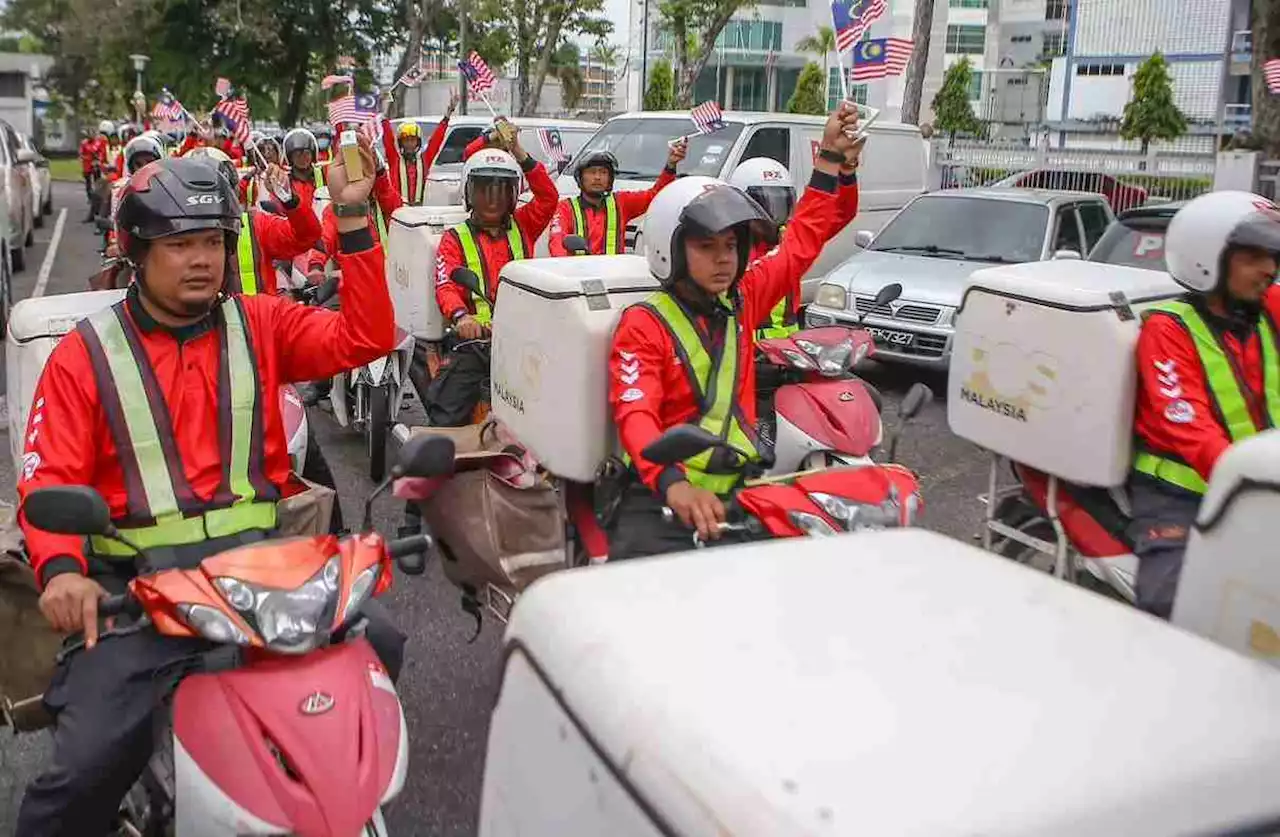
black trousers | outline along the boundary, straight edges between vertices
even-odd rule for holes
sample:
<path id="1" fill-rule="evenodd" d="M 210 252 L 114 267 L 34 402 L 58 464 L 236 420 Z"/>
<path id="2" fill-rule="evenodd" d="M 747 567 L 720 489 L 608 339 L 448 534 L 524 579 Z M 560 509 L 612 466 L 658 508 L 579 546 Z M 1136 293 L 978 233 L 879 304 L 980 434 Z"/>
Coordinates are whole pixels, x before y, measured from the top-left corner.
<path id="1" fill-rule="evenodd" d="M 1200 503 L 1199 498 L 1173 488 L 1165 488 L 1159 481 L 1136 475 L 1130 482 L 1129 491 L 1133 514 L 1129 534 L 1134 543 L 1134 553 L 1140 560 L 1135 592 L 1137 608 L 1167 620 L 1172 611 L 1191 527 L 1197 514 Z"/>
<path id="2" fill-rule="evenodd" d="M 696 532 L 677 519 L 669 522 L 664 520 L 662 511 L 665 504 L 644 484 L 636 482 L 626 488 L 612 520 L 607 528 L 609 540 L 609 561 L 624 560 L 690 550 L 695 548 L 693 537 Z M 744 543 L 758 538 L 742 533 L 726 533 L 720 538 L 705 544 L 709 548 Z"/>
<path id="3" fill-rule="evenodd" d="M 315 436 L 314 430 L 310 430 L 308 436 L 305 463 L 301 476 L 305 479 L 322 486 L 336 490 L 336 486 L 334 477 Z M 330 524 L 330 534 L 340 534 L 344 527 L 340 498 L 335 496 Z"/>
<path id="4" fill-rule="evenodd" d="M 142 773 L 155 746 L 156 713 L 165 697 L 176 687 L 183 660 L 213 647 L 205 641 L 162 636 L 148 629 L 135 634 L 104 639 L 91 651 L 79 652 L 58 668 L 44 700 L 55 720 L 52 765 L 29 785 L 19 811 L 16 837 L 105 837 L 112 827 L 120 802 Z M 402 667 L 405 638 L 379 603 L 370 601 L 363 611 L 368 620 L 366 636 L 392 677 L 397 680 Z"/>
<path id="5" fill-rule="evenodd" d="M 472 416 L 478 404 L 489 395 L 489 359 L 487 354 L 464 350 L 446 354 L 437 377 L 428 384 L 424 405 L 429 425 L 439 427 L 459 427 L 471 424 Z"/>

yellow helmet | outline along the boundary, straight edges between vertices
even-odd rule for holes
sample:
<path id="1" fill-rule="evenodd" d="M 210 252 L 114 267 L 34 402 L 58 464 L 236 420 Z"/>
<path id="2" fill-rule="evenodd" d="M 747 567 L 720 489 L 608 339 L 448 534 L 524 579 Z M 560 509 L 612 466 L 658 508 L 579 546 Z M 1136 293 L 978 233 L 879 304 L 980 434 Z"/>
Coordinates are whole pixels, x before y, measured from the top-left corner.
<path id="1" fill-rule="evenodd" d="M 421 139 L 421 130 L 419 125 L 413 121 L 409 121 L 401 124 L 398 128 L 397 133 L 397 138 L 402 139 L 412 137 Z"/>

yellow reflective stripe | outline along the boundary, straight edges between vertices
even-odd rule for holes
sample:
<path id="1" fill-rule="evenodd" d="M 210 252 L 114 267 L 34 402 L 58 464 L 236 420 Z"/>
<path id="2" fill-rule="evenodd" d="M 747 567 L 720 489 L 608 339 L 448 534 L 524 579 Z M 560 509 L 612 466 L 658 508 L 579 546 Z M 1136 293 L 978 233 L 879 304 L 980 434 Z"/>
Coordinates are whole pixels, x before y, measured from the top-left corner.
<path id="1" fill-rule="evenodd" d="M 1191 335 L 1196 345 L 1198 356 L 1204 368 L 1208 385 L 1218 409 L 1226 424 L 1228 432 L 1234 442 L 1255 434 L 1257 430 L 1239 381 L 1219 341 L 1193 306 L 1185 302 L 1173 301 L 1152 306 L 1147 312 L 1158 311 L 1174 316 Z"/>
<path id="2" fill-rule="evenodd" d="M 478 246 L 471 228 L 466 223 L 457 225 L 453 228 L 458 236 L 468 268 L 474 272 L 480 280 L 483 290 L 488 291 L 488 283 Z M 475 311 L 475 318 L 481 325 L 488 325 L 491 320 L 491 308 L 486 297 L 472 294 Z"/>
<path id="3" fill-rule="evenodd" d="M 255 359 L 251 356 L 246 328 L 239 305 L 233 297 L 222 304 L 226 332 L 228 375 L 230 390 L 232 423 L 231 432 L 231 461 L 229 465 L 229 487 L 239 502 L 251 502 L 258 496 L 249 475 L 252 446 L 253 418 L 259 392 L 254 373 Z"/>
<path id="4" fill-rule="evenodd" d="M 258 293 L 253 226 L 251 216 L 246 212 L 241 215 L 241 232 L 238 238 L 237 247 L 237 256 L 241 293 L 245 295 L 254 295 Z"/>
<path id="5" fill-rule="evenodd" d="M 524 248 L 523 236 L 517 224 L 512 220 L 507 232 L 507 237 L 508 243 L 513 260 L 522 260 L 526 258 Z"/>
<path id="6" fill-rule="evenodd" d="M 327 172 L 328 162 L 317 162 L 313 164 L 313 176 L 315 185 L 317 189 L 327 186 Z"/>
<path id="7" fill-rule="evenodd" d="M 88 322 L 99 338 L 119 401 L 137 464 L 147 507 L 156 522 L 180 520 L 179 504 L 169 472 L 157 425 L 154 419 L 144 383 L 119 317 L 124 315 L 113 306 L 89 317 Z"/>
<path id="8" fill-rule="evenodd" d="M 574 215 L 575 225 L 575 234 L 588 239 L 589 246 L 588 230 L 580 199 L 578 197 L 570 198 L 571 207 Z"/>
<path id="9" fill-rule="evenodd" d="M 1262 349 L 1263 367 L 1263 384 L 1268 415 L 1272 427 L 1277 426 L 1277 420 L 1280 416 L 1280 351 L 1277 347 L 1275 331 L 1269 317 L 1265 314 L 1260 317 L 1259 334 Z"/>
<path id="10" fill-rule="evenodd" d="M 756 330 L 757 339 L 772 339 L 788 337 L 799 330 L 798 324 L 788 322 L 789 317 L 790 299 L 789 297 L 780 301 L 771 312 L 769 325 Z"/>
<path id="11" fill-rule="evenodd" d="M 384 248 L 388 246 L 389 242 L 387 236 L 387 231 L 385 215 L 380 205 L 375 202 L 373 208 L 373 213 L 379 236 L 379 242 Z"/>
<path id="12" fill-rule="evenodd" d="M 1135 455 L 1133 467 L 1135 471 L 1174 485 L 1196 494 L 1203 495 L 1207 490 L 1207 485 L 1196 470 L 1183 463 L 1148 452 L 1140 452 Z"/>
<path id="13" fill-rule="evenodd" d="M 690 319 L 678 303 L 665 292 L 651 296 L 647 302 L 661 317 L 681 347 L 685 360 L 690 367 L 703 411 L 698 423 L 704 429 L 718 436 L 753 460 L 759 459 L 751 438 L 745 433 L 735 413 L 739 354 L 739 328 L 736 316 L 728 319 L 719 363 L 712 370 L 712 360 Z M 707 470 L 715 451 L 710 449 L 684 461 L 690 483 L 717 493 L 724 493 L 732 489 L 740 479 L 740 474 L 708 474 Z"/>
<path id="14" fill-rule="evenodd" d="M 618 240 L 619 218 L 615 196 L 611 194 L 605 198 L 606 226 L 604 255 L 618 255 Z M 579 198 L 574 196 L 570 201 L 575 220 L 575 233 L 587 240 L 590 247 L 590 237 L 588 225 Z"/>
<path id="15" fill-rule="evenodd" d="M 402 155 L 399 170 L 400 193 L 405 202 L 412 205 L 421 205 L 424 199 L 425 181 L 425 176 L 420 155 L 412 161 L 417 173 L 416 184 L 411 196 L 408 178 L 408 168 L 410 164 Z"/>
<path id="16" fill-rule="evenodd" d="M 174 520 L 152 526 L 120 529 L 121 534 L 130 541 L 143 549 L 193 544 L 214 538 L 224 537 L 255 529 L 270 530 L 276 528 L 278 521 L 276 504 L 268 502 L 241 503 L 230 508 L 213 510 L 199 516 Z M 94 536 L 90 539 L 93 552 L 106 557 L 132 557 L 135 553 L 131 548 L 112 540 Z"/>

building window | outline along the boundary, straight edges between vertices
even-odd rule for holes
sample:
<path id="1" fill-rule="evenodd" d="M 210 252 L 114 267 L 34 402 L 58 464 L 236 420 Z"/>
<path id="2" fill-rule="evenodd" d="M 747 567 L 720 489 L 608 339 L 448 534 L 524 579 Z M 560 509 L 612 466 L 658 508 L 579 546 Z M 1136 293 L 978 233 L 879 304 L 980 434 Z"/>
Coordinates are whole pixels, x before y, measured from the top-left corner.
<path id="1" fill-rule="evenodd" d="M 958 54 L 981 55 L 984 50 L 985 34 L 986 30 L 984 26 L 976 25 L 948 25 L 947 30 L 945 53 L 950 54 Z"/>
<path id="2" fill-rule="evenodd" d="M 1086 76 L 1125 76 L 1125 65 L 1121 64 L 1081 64 L 1076 66 L 1075 71 L 1077 75 Z"/>
<path id="3" fill-rule="evenodd" d="M 717 39 L 717 47 L 729 50 L 764 52 L 771 50 L 782 51 L 782 23 L 774 21 L 754 21 L 732 20 L 724 28 Z"/>
<path id="4" fill-rule="evenodd" d="M 982 79 L 983 73 L 974 69 L 971 73 L 969 96 L 969 100 L 980 100 L 982 93 Z"/>
<path id="5" fill-rule="evenodd" d="M 1013 36 L 1009 39 L 1011 43 L 1030 43 L 1033 37 L 1029 35 L 1022 35 L 1020 36 Z"/>
<path id="6" fill-rule="evenodd" d="M 1068 0 L 1047 0 L 1045 18 L 1047 20 L 1066 20 L 1068 16 L 1069 4 Z"/>
<path id="7" fill-rule="evenodd" d="M 1028 83 L 1026 77 L 1013 77 L 1006 79 L 1006 86 L 1024 86 Z"/>
<path id="8" fill-rule="evenodd" d="M 5 98 L 25 98 L 26 94 L 26 74 L 17 72 L 4 72 L 0 74 L 0 97 Z"/>
<path id="9" fill-rule="evenodd" d="M 839 68 L 831 68 L 829 72 L 828 95 L 828 110 L 834 110 L 840 102 L 842 94 L 840 86 Z M 868 85 L 864 83 L 849 83 L 849 98 L 859 104 L 866 105 L 868 101 Z"/>
<path id="10" fill-rule="evenodd" d="M 975 9 L 987 9 L 989 6 L 988 0 L 949 0 L 949 8 Z"/>
<path id="11" fill-rule="evenodd" d="M 1042 54 L 1045 57 L 1058 57 L 1065 55 L 1065 36 L 1061 33 L 1046 33 L 1044 36 Z"/>

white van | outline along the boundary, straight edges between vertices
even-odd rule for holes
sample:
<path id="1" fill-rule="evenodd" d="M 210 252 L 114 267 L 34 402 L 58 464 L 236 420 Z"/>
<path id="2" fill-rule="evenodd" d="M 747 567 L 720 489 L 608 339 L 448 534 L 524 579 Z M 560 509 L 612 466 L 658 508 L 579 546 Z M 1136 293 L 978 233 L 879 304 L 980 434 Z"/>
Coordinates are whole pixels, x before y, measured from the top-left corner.
<path id="1" fill-rule="evenodd" d="M 870 135 L 859 170 L 860 196 L 858 217 L 828 245 L 804 279 L 804 301 L 811 301 L 821 278 L 856 251 L 855 234 L 859 229 L 876 232 L 914 197 L 926 191 L 927 149 L 917 126 L 875 121 L 868 129 Z M 687 158 L 680 166 L 680 174 L 714 176 L 727 180 L 740 162 L 758 157 L 773 158 L 787 167 L 801 190 L 810 177 L 826 117 L 778 113 L 724 112 L 726 127 L 712 134 L 692 137 Z M 687 111 L 657 112 L 648 111 L 623 114 L 608 120 L 582 147 L 580 153 L 597 150 L 612 150 L 620 162 L 617 190 L 649 188 L 666 164 L 669 140 L 695 132 Z M 564 197 L 578 194 L 571 165 L 556 184 Z M 639 251 L 637 236 L 641 226 L 635 218 L 628 226 L 627 241 Z"/>
<path id="2" fill-rule="evenodd" d="M 493 124 L 493 116 L 472 114 L 452 116 L 444 143 L 429 172 L 424 204 L 432 206 L 458 205 L 462 203 L 459 186 L 463 161 L 463 152 L 467 145 Z M 557 172 L 556 163 L 552 161 L 536 135 L 537 130 L 544 128 L 558 131 L 565 154 L 572 157 L 601 126 L 595 122 L 535 117 L 510 117 L 510 121 L 521 130 L 521 142 L 527 152 L 548 167 L 554 176 Z M 438 124 L 440 117 L 416 116 L 391 121 L 394 128 L 407 121 L 417 122 L 421 128 L 424 145 Z"/>

